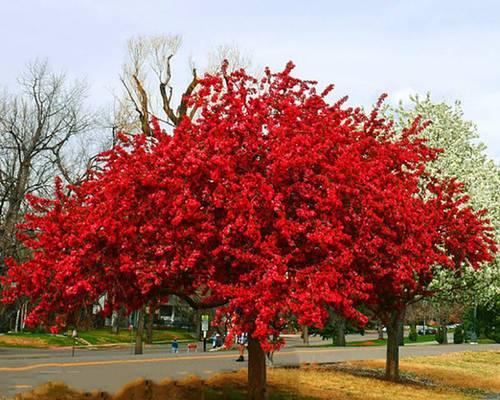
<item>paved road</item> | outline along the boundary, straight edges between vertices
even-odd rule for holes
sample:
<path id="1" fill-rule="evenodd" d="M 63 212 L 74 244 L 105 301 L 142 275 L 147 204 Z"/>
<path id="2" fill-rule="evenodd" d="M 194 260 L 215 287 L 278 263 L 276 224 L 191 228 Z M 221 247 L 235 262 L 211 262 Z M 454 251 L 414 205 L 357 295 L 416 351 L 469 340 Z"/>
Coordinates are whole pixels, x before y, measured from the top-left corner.
<path id="1" fill-rule="evenodd" d="M 101 389 L 113 393 L 125 383 L 141 377 L 159 381 L 165 378 L 181 379 L 190 375 L 205 377 L 221 371 L 230 371 L 245 367 L 246 363 L 235 363 L 236 352 L 230 351 L 199 353 L 185 353 L 173 354 L 166 352 L 164 348 L 147 348 L 145 355 L 132 356 L 128 349 L 113 349 L 94 351 L 79 351 L 73 359 L 69 350 L 47 351 L 0 349 L 0 396 L 10 396 L 49 381 L 63 381 L 73 387 L 83 390 Z M 377 359 L 385 357 L 385 347 L 311 348 L 288 347 L 275 354 L 275 365 L 287 365 L 311 362 L 319 363 L 358 359 Z M 465 345 L 440 346 L 436 345 L 418 345 L 401 347 L 401 356 L 433 355 L 466 350 L 475 351 L 490 349 L 500 350 L 500 345 Z"/>

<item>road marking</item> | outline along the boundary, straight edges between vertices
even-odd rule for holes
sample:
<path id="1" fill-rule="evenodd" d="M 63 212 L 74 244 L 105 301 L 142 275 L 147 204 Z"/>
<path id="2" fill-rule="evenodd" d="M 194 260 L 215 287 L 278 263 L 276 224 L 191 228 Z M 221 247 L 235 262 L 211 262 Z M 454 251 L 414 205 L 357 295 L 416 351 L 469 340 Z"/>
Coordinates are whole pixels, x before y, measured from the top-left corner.
<path id="1" fill-rule="evenodd" d="M 14 354 L 0 355 L 0 358 L 11 359 L 16 359 L 28 357 L 31 358 L 40 358 L 47 357 L 47 355 L 50 355 L 54 353 L 29 353 L 25 355 L 19 354 Z"/>
<path id="2" fill-rule="evenodd" d="M 33 385 L 21 384 L 17 384 L 12 386 L 17 389 L 22 389 L 31 388 L 32 386 Z"/>
<path id="3" fill-rule="evenodd" d="M 123 364 L 135 364 L 150 363 L 170 361 L 195 360 L 199 360 L 203 358 L 211 359 L 220 358 L 232 358 L 234 354 L 230 354 L 226 355 L 223 355 L 207 357 L 188 357 L 190 356 L 156 358 L 136 359 L 92 361 L 84 362 L 74 362 L 50 363 L 36 364 L 18 367 L 0 367 L 0 372 L 18 372 L 31 370 L 40 368 L 61 367 L 84 366 L 112 365 Z"/>
<path id="4" fill-rule="evenodd" d="M 63 367 L 86 366 L 99 366 L 108 365 L 131 364 L 154 363 L 160 362 L 211 359 L 230 359 L 234 357 L 234 353 L 226 354 L 199 356 L 183 356 L 156 358 L 133 359 L 117 360 L 90 361 L 82 362 L 60 362 L 35 364 L 17 367 L 0 367 L 0 372 L 22 372 L 42 368 Z M 274 357 L 281 357 L 286 355 L 305 354 L 312 353 L 339 352 L 350 351 L 353 349 L 345 348 L 340 349 L 337 348 L 333 349 L 315 349 L 293 350 L 275 353 Z M 369 350 L 380 350 L 375 347 L 360 348 L 360 350 L 366 351 Z"/>

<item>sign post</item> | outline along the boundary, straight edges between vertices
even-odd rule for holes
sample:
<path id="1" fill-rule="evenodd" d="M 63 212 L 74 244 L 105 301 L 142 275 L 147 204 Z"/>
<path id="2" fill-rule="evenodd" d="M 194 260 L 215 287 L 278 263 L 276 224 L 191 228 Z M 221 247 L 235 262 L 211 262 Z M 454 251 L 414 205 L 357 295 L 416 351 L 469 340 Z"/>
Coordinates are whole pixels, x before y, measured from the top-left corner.
<path id="1" fill-rule="evenodd" d="M 206 340 L 207 332 L 209 328 L 209 315 L 205 315 L 207 314 L 203 315 L 202 314 L 201 328 L 203 332 L 203 351 L 206 352 Z"/>

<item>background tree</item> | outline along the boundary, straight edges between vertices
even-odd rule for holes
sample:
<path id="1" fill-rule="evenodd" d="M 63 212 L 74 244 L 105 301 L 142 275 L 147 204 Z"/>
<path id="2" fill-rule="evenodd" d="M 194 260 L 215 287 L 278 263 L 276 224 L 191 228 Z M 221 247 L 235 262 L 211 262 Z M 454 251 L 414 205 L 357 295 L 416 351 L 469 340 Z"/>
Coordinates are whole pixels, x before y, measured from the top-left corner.
<path id="1" fill-rule="evenodd" d="M 21 261 L 27 255 L 25 250 L 16 239 L 16 226 L 22 219 L 28 207 L 25 198 L 27 194 L 49 195 L 52 191 L 54 177 L 60 173 L 69 181 L 76 179 L 87 169 L 90 158 L 79 141 L 84 139 L 81 134 L 88 133 L 93 126 L 94 116 L 84 105 L 87 86 L 82 82 L 69 83 L 63 74 L 53 73 L 46 62 L 36 61 L 28 66 L 25 73 L 19 77 L 19 93 L 11 94 L 5 91 L 0 97 L 0 276 L 4 273 L 5 257 L 13 257 Z M 0 310 L 2 325 L 7 322 L 6 310 Z"/>
<path id="2" fill-rule="evenodd" d="M 333 345 L 338 346 L 346 346 L 346 333 L 364 333 L 364 330 L 356 326 L 351 326 L 348 321 L 344 318 L 335 314 L 335 313 L 330 311 L 330 316 L 328 320 L 324 325 L 322 329 L 313 328 L 311 329 L 312 333 L 320 335 L 323 340 L 327 339 L 331 340 Z"/>
<path id="3" fill-rule="evenodd" d="M 409 324 L 411 329 L 417 331 L 417 324 L 422 324 L 424 329 L 428 323 L 431 319 L 435 318 L 435 313 L 432 306 L 430 302 L 431 300 L 427 298 L 420 301 L 415 302 L 411 304 L 406 308 L 405 317 L 405 321 Z"/>
<path id="4" fill-rule="evenodd" d="M 124 91 L 123 95 L 117 96 L 116 120 L 116 130 L 122 132 L 143 132 L 151 135 L 149 123 L 153 115 L 167 128 L 175 128 L 185 116 L 192 118 L 196 113 L 197 107 L 190 106 L 186 100 L 197 89 L 199 73 L 216 73 L 224 60 L 228 60 L 228 68 L 232 71 L 242 68 L 248 68 L 251 64 L 251 59 L 234 46 L 222 45 L 207 53 L 207 67 L 197 66 L 191 60 L 189 68 L 192 79 L 183 86 L 179 79 L 175 76 L 173 62 L 182 45 L 182 37 L 178 35 L 160 35 L 158 36 L 141 36 L 129 39 L 127 46 L 127 56 L 120 78 Z M 175 84 L 185 88 L 176 94 L 175 90 Z"/>

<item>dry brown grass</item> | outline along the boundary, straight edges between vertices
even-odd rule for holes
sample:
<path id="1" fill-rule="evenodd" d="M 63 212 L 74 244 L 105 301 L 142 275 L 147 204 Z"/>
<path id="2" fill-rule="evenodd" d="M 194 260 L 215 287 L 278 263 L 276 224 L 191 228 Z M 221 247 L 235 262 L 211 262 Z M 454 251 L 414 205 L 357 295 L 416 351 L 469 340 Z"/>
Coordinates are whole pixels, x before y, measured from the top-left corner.
<path id="1" fill-rule="evenodd" d="M 427 378 L 438 384 L 468 389 L 480 389 L 495 392 L 500 392 L 500 351 L 486 351 L 482 352 L 473 352 L 451 353 L 438 356 L 414 357 L 401 360 L 400 365 L 401 371 L 410 373 Z M 385 368 L 385 360 L 372 360 L 370 361 L 356 361 L 350 362 L 347 364 L 366 367 L 379 368 Z"/>
<path id="2" fill-rule="evenodd" d="M 276 368 L 268 370 L 268 377 L 270 400 L 304 400 L 308 399 L 335 400 L 406 400 L 410 398 L 414 400 L 462 400 L 484 398 L 485 391 L 492 392 L 499 390 L 500 362 L 500 352 L 487 352 L 477 353 L 467 352 L 434 357 L 422 357 L 404 360 L 401 364 L 403 370 L 432 380 L 432 384 L 414 383 L 393 383 L 374 377 L 360 376 L 356 374 L 340 371 L 335 366 L 303 366 L 299 368 Z M 158 400 L 162 399 L 189 400 L 244 399 L 246 380 L 246 369 L 233 373 L 223 373 L 204 381 L 191 377 L 179 382 L 168 380 L 158 383 L 142 380 L 131 382 L 114 395 L 98 392 L 89 393 L 77 392 L 60 383 L 51 383 L 38 388 L 32 392 L 17 396 L 18 400 L 95 400 L 99 399 L 120 400 Z M 356 362 L 343 363 L 339 365 L 351 368 L 365 368 L 382 367 L 384 362 L 374 361 Z M 482 389 L 482 392 L 470 389 Z"/>
<path id="3" fill-rule="evenodd" d="M 298 369 L 272 369 L 269 374 L 269 380 L 270 392 L 275 395 L 270 398 L 289 399 L 354 400 L 407 400 L 410 392 L 412 400 L 460 400 L 477 399 L 473 396 L 441 389 L 390 383 L 379 379 L 358 377 L 346 373 L 322 370 L 311 367 Z M 24 400 L 134 400 L 158 400 L 162 399 L 177 400 L 202 400 L 224 399 L 243 398 L 246 380 L 246 369 L 235 373 L 220 374 L 206 381 L 192 377 L 180 382 L 167 381 L 156 383 L 141 379 L 128 384 L 114 395 L 95 391 L 90 393 L 80 392 L 71 389 L 62 383 L 52 383 L 44 385 L 29 393 L 15 397 Z"/>
<path id="4" fill-rule="evenodd" d="M 41 339 L 37 338 L 20 337 L 16 336 L 4 335 L 0 335 L 0 345 L 15 346 L 23 346 L 42 347 L 46 347 L 46 342 Z"/>
<path id="5" fill-rule="evenodd" d="M 161 400 L 194 400 L 205 399 L 203 391 L 206 387 L 205 383 L 197 378 L 193 377 L 180 382 L 175 382 L 170 380 L 166 380 L 158 383 L 143 379 L 139 379 L 126 385 L 114 395 L 99 391 L 85 392 L 73 390 L 63 383 L 59 382 L 48 383 L 37 388 L 31 392 L 16 396 L 15 399 L 30 400 Z"/>
<path id="6" fill-rule="evenodd" d="M 310 369 L 301 370 L 297 369 L 289 370 L 277 369 L 270 372 L 269 379 L 271 398 L 288 399 L 355 400 L 407 400 L 410 393 L 411 400 L 462 400 L 477 399 L 473 396 L 444 390 L 390 383 L 378 379 L 362 378 L 339 372 L 329 372 Z M 150 381 L 138 380 L 127 385 L 115 395 L 95 391 L 91 393 L 80 392 L 72 390 L 62 383 L 51 383 L 38 388 L 32 392 L 15 398 L 25 400 L 141 400 L 206 400 L 244 398 L 244 392 L 246 377 L 246 369 L 236 373 L 221 374 L 205 382 L 195 378 L 190 378 L 181 382 L 168 381 L 156 383 Z"/>
<path id="7" fill-rule="evenodd" d="M 380 379 L 355 376 L 347 373 L 322 370 L 313 368 L 300 370 L 285 370 L 279 369 L 271 372 L 270 381 L 282 381 L 295 382 L 295 390 L 303 396 L 312 396 L 317 399 L 354 400 L 384 400 L 388 399 L 395 400 L 407 400 L 410 396 L 411 400 L 425 400 L 432 399 L 441 400 L 470 399 L 475 398 L 461 393 L 456 393 L 438 388 L 432 388 L 414 385 L 400 384 L 391 383 Z"/>

